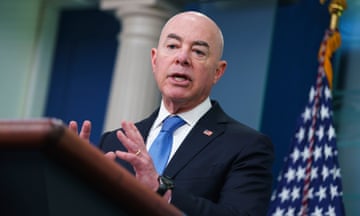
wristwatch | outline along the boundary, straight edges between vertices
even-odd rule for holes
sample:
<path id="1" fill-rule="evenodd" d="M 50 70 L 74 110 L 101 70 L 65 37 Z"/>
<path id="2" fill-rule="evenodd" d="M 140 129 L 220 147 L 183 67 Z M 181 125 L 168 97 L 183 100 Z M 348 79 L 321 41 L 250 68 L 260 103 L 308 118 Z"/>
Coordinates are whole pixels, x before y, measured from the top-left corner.
<path id="1" fill-rule="evenodd" d="M 169 177 L 165 176 L 159 176 L 158 179 L 159 184 L 159 188 L 157 189 L 157 193 L 162 196 L 169 190 L 172 190 L 174 188 L 174 184 L 173 180 Z"/>

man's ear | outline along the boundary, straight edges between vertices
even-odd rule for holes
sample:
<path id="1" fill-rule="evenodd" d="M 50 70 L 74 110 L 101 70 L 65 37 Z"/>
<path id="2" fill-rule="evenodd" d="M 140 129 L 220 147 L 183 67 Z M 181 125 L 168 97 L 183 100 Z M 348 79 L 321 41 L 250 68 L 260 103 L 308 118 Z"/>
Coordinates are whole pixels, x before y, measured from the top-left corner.
<path id="1" fill-rule="evenodd" d="M 152 48 L 151 51 L 151 62 L 153 71 L 156 71 L 154 70 L 156 66 L 156 61 L 157 61 L 156 57 L 157 59 L 157 50 L 156 48 Z"/>
<path id="2" fill-rule="evenodd" d="M 215 84 L 217 83 L 224 73 L 227 66 L 227 62 L 225 60 L 221 60 L 218 62 L 218 66 L 217 66 L 215 74 L 213 83 Z"/>

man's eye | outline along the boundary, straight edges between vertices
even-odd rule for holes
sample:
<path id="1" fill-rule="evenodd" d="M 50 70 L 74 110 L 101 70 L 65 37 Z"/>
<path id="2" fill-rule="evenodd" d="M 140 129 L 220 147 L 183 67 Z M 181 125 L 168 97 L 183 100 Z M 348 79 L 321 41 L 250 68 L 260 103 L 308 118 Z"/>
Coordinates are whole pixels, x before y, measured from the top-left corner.
<path id="1" fill-rule="evenodd" d="M 172 44 L 166 46 L 170 49 L 175 49 L 176 47 L 176 45 Z"/>
<path id="2" fill-rule="evenodd" d="M 205 54 L 203 51 L 199 50 L 194 50 L 195 54 L 198 56 L 204 56 Z"/>

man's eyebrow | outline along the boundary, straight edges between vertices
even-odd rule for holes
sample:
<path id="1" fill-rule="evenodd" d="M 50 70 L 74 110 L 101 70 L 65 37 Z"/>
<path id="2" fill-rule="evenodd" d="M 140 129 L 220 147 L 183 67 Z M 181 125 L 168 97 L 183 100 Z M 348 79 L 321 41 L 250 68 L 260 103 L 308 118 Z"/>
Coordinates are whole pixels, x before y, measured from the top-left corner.
<path id="1" fill-rule="evenodd" d="M 204 41 L 200 40 L 196 41 L 195 42 L 194 40 L 193 45 L 203 46 L 208 48 L 210 47 L 208 43 Z M 172 39 L 179 40 L 177 41 L 182 41 L 182 38 L 180 36 L 173 33 L 170 33 L 167 37 L 167 38 Z"/>
<path id="2" fill-rule="evenodd" d="M 209 48 L 210 47 L 208 43 L 204 41 L 195 41 L 194 40 L 193 45 L 203 46 Z"/>
<path id="3" fill-rule="evenodd" d="M 182 41 L 181 37 L 173 33 L 169 33 L 171 34 L 168 34 L 167 38 L 171 39 L 175 39 L 181 41 Z"/>

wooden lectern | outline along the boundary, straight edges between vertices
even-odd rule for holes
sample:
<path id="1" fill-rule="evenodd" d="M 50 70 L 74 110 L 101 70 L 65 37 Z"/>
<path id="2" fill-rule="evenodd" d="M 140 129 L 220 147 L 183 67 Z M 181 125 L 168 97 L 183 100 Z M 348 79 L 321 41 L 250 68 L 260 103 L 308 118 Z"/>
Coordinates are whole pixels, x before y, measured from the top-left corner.
<path id="1" fill-rule="evenodd" d="M 70 216 L 75 215 L 98 216 L 117 215 L 171 216 L 183 215 L 180 211 L 161 197 L 141 184 L 126 170 L 115 162 L 105 158 L 103 152 L 79 137 L 67 128 L 59 119 L 39 119 L 35 120 L 0 120 L 0 215 L 13 216 L 31 215 L 42 216 Z"/>

